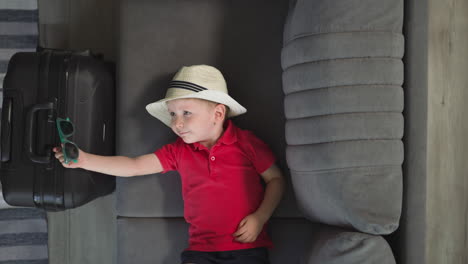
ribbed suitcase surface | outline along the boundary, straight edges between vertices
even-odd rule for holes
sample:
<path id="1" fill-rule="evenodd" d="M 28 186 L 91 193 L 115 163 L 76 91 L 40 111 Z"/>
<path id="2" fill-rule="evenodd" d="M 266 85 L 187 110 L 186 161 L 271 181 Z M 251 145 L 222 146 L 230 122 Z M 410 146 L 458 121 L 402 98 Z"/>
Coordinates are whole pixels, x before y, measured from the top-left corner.
<path id="1" fill-rule="evenodd" d="M 80 206 L 98 197 L 111 193 L 115 188 L 115 180 L 113 176 L 104 175 L 79 169 L 65 169 L 53 156 L 52 147 L 60 145 L 55 123 L 56 117 L 69 118 L 75 125 L 75 133 L 68 139 L 76 143 L 81 149 L 95 154 L 110 155 L 114 154 L 114 132 L 115 120 L 113 68 L 88 52 L 79 53 L 67 51 L 44 50 L 39 52 L 16 53 L 10 60 L 4 83 L 4 93 L 2 114 L 0 179 L 5 200 L 11 205 L 42 208 L 49 211 L 58 211 Z"/>

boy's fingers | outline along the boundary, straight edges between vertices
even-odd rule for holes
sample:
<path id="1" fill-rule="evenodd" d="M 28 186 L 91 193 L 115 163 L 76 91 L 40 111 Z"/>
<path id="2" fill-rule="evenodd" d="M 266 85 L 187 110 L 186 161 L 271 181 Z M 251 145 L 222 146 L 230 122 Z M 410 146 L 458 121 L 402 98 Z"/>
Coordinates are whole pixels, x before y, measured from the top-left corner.
<path id="1" fill-rule="evenodd" d="M 247 222 L 247 218 L 244 218 L 241 222 L 242 225 L 245 225 Z"/>
<path id="2" fill-rule="evenodd" d="M 238 238 L 234 239 L 238 242 L 244 243 L 244 241 Z"/>
<path id="3" fill-rule="evenodd" d="M 236 232 L 232 234 L 234 235 L 232 236 L 238 236 L 245 232 L 245 229 L 240 226 L 239 226 Z"/>
<path id="4" fill-rule="evenodd" d="M 60 152 L 61 151 L 61 147 L 54 147 L 53 150 L 55 152 Z"/>
<path id="5" fill-rule="evenodd" d="M 256 240 L 257 239 L 257 235 L 254 233 L 248 231 L 250 230 L 244 229 L 241 235 L 238 236 L 237 235 L 235 240 L 239 241 L 240 242 L 246 243 L 250 243 Z"/>
<path id="6" fill-rule="evenodd" d="M 245 225 L 246 221 L 245 217 L 239 224 L 238 228 L 240 228 Z"/>
<path id="7" fill-rule="evenodd" d="M 246 237 L 243 237 L 242 242 L 244 243 L 248 243 L 250 241 L 248 236 L 244 236 Z"/>
<path id="8" fill-rule="evenodd" d="M 237 236 L 239 236 L 243 234 L 247 231 L 247 227 L 244 225 L 247 223 L 247 219 L 245 217 L 240 223 L 238 227 L 238 230 L 232 235 Z"/>
<path id="9" fill-rule="evenodd" d="M 244 228 L 239 228 L 233 235 L 238 237 L 239 236 L 243 235 L 247 230 Z"/>
<path id="10" fill-rule="evenodd" d="M 236 237 L 235 240 L 239 242 L 244 242 L 244 238 L 242 237 Z"/>
<path id="11" fill-rule="evenodd" d="M 246 234 L 245 234 L 241 235 L 242 236 L 236 238 L 237 241 L 245 243 L 249 241 L 249 236 Z"/>

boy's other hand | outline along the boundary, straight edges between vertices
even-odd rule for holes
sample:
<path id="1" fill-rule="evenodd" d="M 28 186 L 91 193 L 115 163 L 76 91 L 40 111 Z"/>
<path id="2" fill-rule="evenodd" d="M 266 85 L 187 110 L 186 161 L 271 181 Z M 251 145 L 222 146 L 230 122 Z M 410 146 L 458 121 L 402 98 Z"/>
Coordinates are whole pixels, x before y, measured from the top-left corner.
<path id="1" fill-rule="evenodd" d="M 250 243 L 255 241 L 262 230 L 263 226 L 264 226 L 265 222 L 260 216 L 254 213 L 245 217 L 240 223 L 237 230 L 233 235 L 234 236 L 236 241 L 243 243 Z"/>
<path id="2" fill-rule="evenodd" d="M 79 149 L 79 157 L 76 163 L 72 161 L 70 161 L 67 165 L 64 161 L 64 159 L 61 147 L 55 147 L 52 149 L 55 154 L 55 158 L 61 162 L 62 166 L 66 168 L 78 168 L 82 166 L 83 160 L 84 152 Z"/>

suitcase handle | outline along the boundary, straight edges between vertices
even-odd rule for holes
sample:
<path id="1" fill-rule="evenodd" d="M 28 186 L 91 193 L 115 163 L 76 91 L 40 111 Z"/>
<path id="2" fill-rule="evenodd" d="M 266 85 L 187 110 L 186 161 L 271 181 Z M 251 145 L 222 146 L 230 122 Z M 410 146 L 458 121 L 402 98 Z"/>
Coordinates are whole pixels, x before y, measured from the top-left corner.
<path id="1" fill-rule="evenodd" d="M 31 160 L 36 163 L 49 163 L 51 160 L 51 154 L 49 151 L 48 155 L 44 156 L 37 155 L 32 147 L 35 145 L 34 139 L 35 137 L 33 131 L 35 120 L 35 115 L 37 111 L 44 110 L 53 110 L 55 105 L 51 102 L 47 103 L 34 105 L 28 112 L 26 118 L 26 123 L 27 127 L 25 132 L 26 136 L 25 142 L 28 155 Z"/>
<path id="2" fill-rule="evenodd" d="M 7 162 L 10 160 L 11 150 L 11 139 L 12 141 L 11 134 L 12 126 L 11 122 L 12 114 L 12 99 L 10 98 L 4 98 L 3 105 L 2 117 L 1 132 L 1 161 L 3 162 Z"/>

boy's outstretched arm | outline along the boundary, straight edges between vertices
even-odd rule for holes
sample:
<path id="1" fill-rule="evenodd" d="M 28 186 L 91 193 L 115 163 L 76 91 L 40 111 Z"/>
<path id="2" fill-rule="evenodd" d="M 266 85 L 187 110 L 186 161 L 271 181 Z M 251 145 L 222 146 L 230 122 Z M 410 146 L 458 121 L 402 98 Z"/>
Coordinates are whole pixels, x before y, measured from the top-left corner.
<path id="1" fill-rule="evenodd" d="M 80 168 L 105 174 L 116 176 L 127 177 L 151 174 L 161 172 L 163 169 L 159 159 L 153 153 L 140 156 L 133 158 L 122 156 L 104 156 L 96 155 L 79 150 L 79 157 L 77 162 L 70 162 L 66 165 L 64 162 L 63 154 L 60 147 L 56 147 L 52 150 L 55 152 L 55 156 L 62 164 L 66 168 Z"/>
<path id="2" fill-rule="evenodd" d="M 261 231 L 264 225 L 271 216 L 278 205 L 284 192 L 284 179 L 280 170 L 274 163 L 271 167 L 261 174 L 266 184 L 264 198 L 258 209 L 252 214 L 247 216 L 241 221 L 237 230 L 234 234 L 238 242 L 249 243 L 255 241 L 258 235 Z"/>

